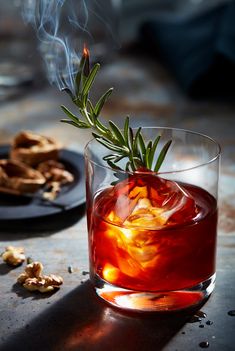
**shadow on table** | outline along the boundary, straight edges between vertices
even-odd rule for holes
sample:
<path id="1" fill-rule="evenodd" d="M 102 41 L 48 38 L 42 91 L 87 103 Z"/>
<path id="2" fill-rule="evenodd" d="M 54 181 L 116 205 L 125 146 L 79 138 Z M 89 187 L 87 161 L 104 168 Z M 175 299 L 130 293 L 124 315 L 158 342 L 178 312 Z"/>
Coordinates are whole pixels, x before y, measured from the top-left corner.
<path id="1" fill-rule="evenodd" d="M 50 350 L 64 351 L 87 350 L 97 351 L 102 350 L 122 351 L 126 350 L 130 351 L 139 350 L 161 350 L 168 342 L 183 326 L 193 312 L 189 313 L 178 313 L 165 315 L 161 314 L 141 314 L 121 312 L 108 306 L 98 298 L 93 290 L 89 281 L 75 289 L 50 308 L 36 318 L 28 325 L 6 341 L 3 346 L 2 351 L 9 350 L 45 351 Z"/>
<path id="2" fill-rule="evenodd" d="M 15 268 L 10 266 L 9 266 L 5 263 L 0 263 L 0 277 L 1 275 L 5 275 L 7 274 Z"/>
<path id="3" fill-rule="evenodd" d="M 73 225 L 80 219 L 84 216 L 86 206 L 84 204 L 70 210 L 53 215 L 33 219 L 25 220 L 4 221 L 0 220 L 0 240 L 14 240 L 21 239 L 25 238 L 29 236 L 46 235 L 50 235 L 54 233 L 67 228 Z M 10 237 L 9 234 L 14 234 Z"/>

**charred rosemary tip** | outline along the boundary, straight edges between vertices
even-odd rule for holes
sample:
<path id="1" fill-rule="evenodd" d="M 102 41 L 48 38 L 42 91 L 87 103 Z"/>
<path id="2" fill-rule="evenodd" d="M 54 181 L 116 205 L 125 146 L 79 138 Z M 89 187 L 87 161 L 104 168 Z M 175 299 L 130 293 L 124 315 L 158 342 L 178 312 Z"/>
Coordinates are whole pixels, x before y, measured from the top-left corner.
<path id="1" fill-rule="evenodd" d="M 90 54 L 88 48 L 87 49 L 86 44 L 84 44 L 83 54 L 82 58 L 84 61 L 84 62 L 81 68 L 82 68 L 84 76 L 87 77 L 89 76 L 90 70 L 90 65 L 89 60 Z"/>
<path id="2" fill-rule="evenodd" d="M 101 144 L 112 152 L 108 154 L 103 158 L 108 164 L 112 168 L 117 171 L 123 171 L 134 172 L 139 169 L 143 169 L 158 172 L 162 164 L 171 145 L 172 140 L 167 141 L 160 149 L 159 144 L 162 135 L 155 136 L 156 138 L 147 142 L 144 140 L 141 126 L 135 131 L 129 126 L 129 117 L 125 117 L 124 125 L 122 130 L 113 122 L 110 120 L 108 125 L 104 125 L 99 118 L 102 110 L 106 102 L 112 93 L 113 88 L 108 89 L 99 99 L 95 104 L 90 100 L 90 92 L 95 80 L 97 74 L 101 66 L 97 62 L 90 71 L 89 51 L 85 45 L 80 62 L 79 70 L 75 79 L 75 89 L 76 93 L 74 96 L 68 88 L 62 89 L 69 94 L 73 102 L 78 108 L 79 112 L 79 116 L 75 115 L 66 106 L 60 106 L 69 119 L 62 119 L 61 121 L 81 129 L 91 129 L 93 137 Z M 122 169 L 118 164 L 122 159 L 126 159 L 125 169 Z"/>

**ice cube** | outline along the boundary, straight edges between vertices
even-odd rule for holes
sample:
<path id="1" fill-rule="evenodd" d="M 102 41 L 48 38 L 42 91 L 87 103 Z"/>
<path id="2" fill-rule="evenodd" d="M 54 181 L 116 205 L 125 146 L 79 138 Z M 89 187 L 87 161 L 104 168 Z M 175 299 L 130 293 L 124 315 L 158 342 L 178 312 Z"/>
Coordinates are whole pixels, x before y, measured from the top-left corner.
<path id="1" fill-rule="evenodd" d="M 136 174 L 115 186 L 112 195 L 115 197 L 114 206 L 111 210 L 107 219 L 119 225 L 122 225 L 127 228 L 131 228 L 136 227 L 148 229 L 159 229 L 166 225 L 182 224 L 196 216 L 197 211 L 194 199 L 186 189 L 184 186 L 174 181 L 164 179 L 151 174 L 149 175 L 142 175 Z"/>

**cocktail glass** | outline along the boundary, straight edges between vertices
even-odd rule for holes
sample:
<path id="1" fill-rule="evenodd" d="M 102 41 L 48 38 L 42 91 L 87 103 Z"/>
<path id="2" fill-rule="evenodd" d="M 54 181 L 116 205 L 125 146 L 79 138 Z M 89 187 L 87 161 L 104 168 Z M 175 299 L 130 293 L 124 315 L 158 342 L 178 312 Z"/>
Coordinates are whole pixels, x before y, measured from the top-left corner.
<path id="1" fill-rule="evenodd" d="M 216 267 L 217 205 L 218 179 L 220 158 L 220 146 L 208 136 L 185 130 L 168 128 L 143 128 L 142 132 L 146 140 L 153 139 L 160 134 L 162 144 L 171 139 L 173 142 L 160 171 L 156 173 L 141 169 L 135 173 L 116 171 L 109 167 L 103 159 L 108 150 L 94 140 L 88 143 L 85 150 L 87 189 L 87 215 L 89 238 L 90 278 L 98 295 L 103 299 L 116 307 L 138 311 L 173 311 L 186 309 L 200 304 L 212 293 L 215 283 Z"/>

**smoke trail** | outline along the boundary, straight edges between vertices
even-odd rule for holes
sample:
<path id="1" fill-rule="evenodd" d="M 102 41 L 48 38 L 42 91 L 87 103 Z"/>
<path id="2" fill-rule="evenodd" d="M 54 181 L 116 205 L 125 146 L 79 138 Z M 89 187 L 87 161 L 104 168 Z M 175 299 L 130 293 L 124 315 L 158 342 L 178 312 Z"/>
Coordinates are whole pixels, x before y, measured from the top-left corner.
<path id="1" fill-rule="evenodd" d="M 54 84 L 61 90 L 67 86 L 74 94 L 74 83 L 80 58 L 76 51 L 79 46 L 79 40 L 74 38 L 75 34 L 72 27 L 77 27 L 79 22 L 79 29 L 83 32 L 90 33 L 87 31 L 88 15 L 88 10 L 85 0 L 23 0 L 22 6 L 23 10 L 23 17 L 26 23 L 31 24 L 35 30 L 40 41 L 40 50 L 45 61 L 49 80 L 51 84 Z M 70 28 L 62 28 L 64 23 L 70 24 Z"/>

